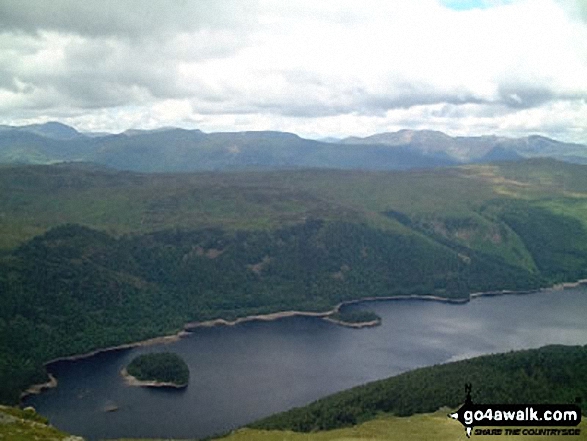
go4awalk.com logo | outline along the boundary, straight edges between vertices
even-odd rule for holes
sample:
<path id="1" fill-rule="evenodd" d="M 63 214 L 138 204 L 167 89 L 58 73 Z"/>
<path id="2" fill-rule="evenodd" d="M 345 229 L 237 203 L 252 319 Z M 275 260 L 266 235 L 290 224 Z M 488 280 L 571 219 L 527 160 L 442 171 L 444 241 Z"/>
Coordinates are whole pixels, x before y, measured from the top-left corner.
<path id="1" fill-rule="evenodd" d="M 474 404 L 471 399 L 471 385 L 465 385 L 466 396 L 465 404 L 455 412 L 447 416 L 459 421 L 465 428 L 468 438 L 471 434 L 488 435 L 540 435 L 547 436 L 570 435 L 580 435 L 580 429 L 575 427 L 581 422 L 581 410 L 578 404 Z M 473 429 L 477 427 L 500 427 L 498 428 Z"/>

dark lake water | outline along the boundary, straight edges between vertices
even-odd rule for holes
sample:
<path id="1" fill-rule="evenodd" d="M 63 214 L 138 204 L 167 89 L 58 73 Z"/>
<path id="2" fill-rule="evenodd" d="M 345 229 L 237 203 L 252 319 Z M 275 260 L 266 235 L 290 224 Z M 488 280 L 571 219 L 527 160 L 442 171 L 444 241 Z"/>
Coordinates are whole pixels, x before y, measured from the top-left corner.
<path id="1" fill-rule="evenodd" d="M 370 381 L 394 375 L 413 368 L 466 358 L 478 355 L 553 344 L 587 344 L 587 290 L 582 288 L 564 291 L 547 291 L 534 294 L 477 298 L 466 304 L 453 304 L 416 300 L 373 302 L 351 307 L 373 310 L 383 318 L 382 326 L 357 330 L 337 326 L 316 318 L 290 318 L 272 322 L 252 322 L 236 326 L 201 329 L 177 343 L 106 353 L 82 361 L 57 363 L 49 369 L 59 379 L 59 387 L 25 400 L 59 428 L 92 439 L 131 437 L 156 437 L 197 438 L 228 430 L 273 413 L 305 404 L 331 393 Z M 127 387 L 118 372 L 138 354 L 158 351 L 172 351 L 181 355 L 189 366 L 191 375 L 189 387 L 183 391 Z M 116 412 L 104 412 L 110 404 L 120 407 Z"/>

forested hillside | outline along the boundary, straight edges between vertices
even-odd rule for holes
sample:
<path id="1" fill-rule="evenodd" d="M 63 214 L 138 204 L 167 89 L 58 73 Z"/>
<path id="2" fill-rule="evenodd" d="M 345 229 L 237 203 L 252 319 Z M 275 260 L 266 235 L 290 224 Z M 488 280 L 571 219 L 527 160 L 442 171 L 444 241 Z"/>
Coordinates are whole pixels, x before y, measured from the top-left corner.
<path id="1" fill-rule="evenodd" d="M 414 370 L 397 376 L 353 388 L 319 400 L 309 405 L 269 417 L 219 438 L 234 441 L 256 440 L 261 441 L 287 440 L 292 441 L 374 440 L 387 441 L 434 439 L 443 440 L 466 439 L 464 430 L 460 423 L 447 417 L 448 409 L 457 409 L 465 400 L 464 384 L 469 381 L 473 384 L 472 399 L 476 404 L 531 403 L 575 403 L 577 398 L 587 395 L 587 346 L 556 346 L 483 356 L 461 361 Z M 9 439 L 74 440 L 46 424 L 47 420 L 30 410 L 22 410 L 0 406 L 0 436 Z M 577 428 L 582 432 L 576 439 L 585 439 L 585 417 Z M 518 435 L 510 439 L 534 439 L 537 437 Z M 584 399 L 581 404 L 584 414 L 587 407 Z M 485 439 L 476 434 L 474 438 Z"/>
<path id="2" fill-rule="evenodd" d="M 480 404 L 531 403 L 575 403 L 577 398 L 587 395 L 587 346 L 547 346 L 542 348 L 480 357 L 451 363 L 418 369 L 393 377 L 364 385 L 321 399 L 307 406 L 275 415 L 250 425 L 253 428 L 271 430 L 291 430 L 299 432 L 308 432 L 326 430 L 349 426 L 373 419 L 382 412 L 402 416 L 433 412 L 441 407 L 458 408 L 464 401 L 464 383 L 471 383 L 473 387 L 471 396 L 474 403 Z M 587 404 L 582 402 L 583 414 L 587 409 Z"/>
<path id="3" fill-rule="evenodd" d="M 45 380 L 43 361 L 175 332 L 188 322 L 289 310 L 327 311 L 343 300 L 410 294 L 465 299 L 471 291 L 524 290 L 587 277 L 587 175 L 585 167 L 550 161 L 532 161 L 520 163 L 407 172 L 374 172 L 322 170 L 261 173 L 143 174 L 117 172 L 86 165 L 7 167 L 0 171 L 0 400 L 13 403 L 29 384 Z"/>

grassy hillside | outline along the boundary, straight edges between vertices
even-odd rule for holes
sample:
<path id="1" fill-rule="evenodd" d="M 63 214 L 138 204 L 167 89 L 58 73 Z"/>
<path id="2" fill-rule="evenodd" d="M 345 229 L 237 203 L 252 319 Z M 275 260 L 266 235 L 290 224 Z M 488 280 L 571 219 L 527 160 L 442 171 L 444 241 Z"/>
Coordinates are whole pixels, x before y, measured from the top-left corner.
<path id="1" fill-rule="evenodd" d="M 50 426 L 45 418 L 35 413 L 33 409 L 22 410 L 11 407 L 0 406 L 0 439 L 14 441 L 28 441 L 32 440 L 41 441 L 83 441 L 82 438 L 69 435 Z"/>
<path id="2" fill-rule="evenodd" d="M 352 427 L 311 433 L 299 433 L 288 431 L 250 429 L 244 428 L 220 439 L 224 441 L 247 441 L 251 440 L 260 441 L 422 441 L 426 440 L 447 441 L 468 440 L 462 427 L 458 422 L 447 418 L 448 408 L 432 413 L 415 415 L 408 417 L 399 417 L 388 415 L 381 415 L 372 420 Z M 534 440 L 544 438 L 530 435 L 509 436 L 504 435 L 496 436 L 473 435 L 475 440 L 493 440 L 497 439 L 511 441 Z M 584 418 L 578 427 L 581 431 L 581 435 L 570 437 L 575 440 L 587 440 L 587 423 Z M 551 436 L 548 440 L 568 440 L 570 436 Z"/>
<path id="3" fill-rule="evenodd" d="M 217 440 L 226 441 L 382 441 L 420 441 L 432 439 L 436 441 L 444 441 L 467 440 L 462 426 L 458 422 L 447 418 L 448 408 L 429 414 L 422 414 L 409 417 L 396 417 L 388 415 L 382 415 L 372 420 L 350 428 L 338 429 L 307 434 L 284 431 L 268 431 L 243 428 Z M 32 439 L 40 441 L 82 441 L 81 438 L 68 435 L 39 421 L 31 420 L 30 416 L 24 412 L 11 408 L 0 408 L 0 437 L 14 441 L 28 441 Z M 534 436 L 509 436 L 501 435 L 499 440 L 517 441 L 531 440 L 538 439 Z M 572 436 L 573 440 L 587 440 L 587 421 L 583 420 L 578 427 L 581 431 L 581 436 Z M 475 439 L 495 439 L 494 436 L 475 435 Z M 548 437 L 553 440 L 566 440 L 568 436 Z M 154 439 L 144 440 L 132 439 L 119 440 L 120 441 L 160 441 Z"/>
<path id="4" fill-rule="evenodd" d="M 27 385 L 44 379 L 43 361 L 178 331 L 186 322 L 295 309 L 326 311 L 341 301 L 362 297 L 424 293 L 460 299 L 475 291 L 531 288 L 587 277 L 587 168 L 540 159 L 528 162 L 407 172 L 384 172 L 309 170 L 255 173 L 147 174 L 114 171 L 86 165 L 0 167 L 0 401 L 13 402 Z"/>

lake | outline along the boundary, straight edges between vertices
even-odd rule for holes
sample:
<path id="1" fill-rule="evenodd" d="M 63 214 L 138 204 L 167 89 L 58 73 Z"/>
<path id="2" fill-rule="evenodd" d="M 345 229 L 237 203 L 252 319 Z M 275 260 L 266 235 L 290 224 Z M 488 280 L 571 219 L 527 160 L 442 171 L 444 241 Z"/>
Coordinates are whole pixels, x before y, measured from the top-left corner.
<path id="1" fill-rule="evenodd" d="M 40 395 L 27 398 L 25 404 L 33 406 L 59 428 L 91 439 L 141 437 L 197 438 L 223 432 L 276 412 L 303 405 L 323 396 L 360 384 L 394 375 L 414 368 L 486 354 L 553 344 L 587 344 L 587 288 L 579 288 L 563 291 L 545 291 L 533 294 L 480 297 L 462 305 L 420 300 L 381 301 L 349 306 L 372 310 L 382 317 L 382 325 L 374 328 L 352 329 L 328 323 L 318 318 L 294 317 L 271 322 L 250 322 L 231 327 L 200 328 L 186 338 L 170 344 L 136 348 L 100 354 L 84 360 L 56 363 L 48 369 L 58 378 L 59 386 Z M 186 390 L 147 389 L 127 386 L 118 372 L 138 354 L 170 350 L 182 356 L 190 368 L 190 384 Z M 118 406 L 118 411 L 106 412 L 108 406 Z"/>

